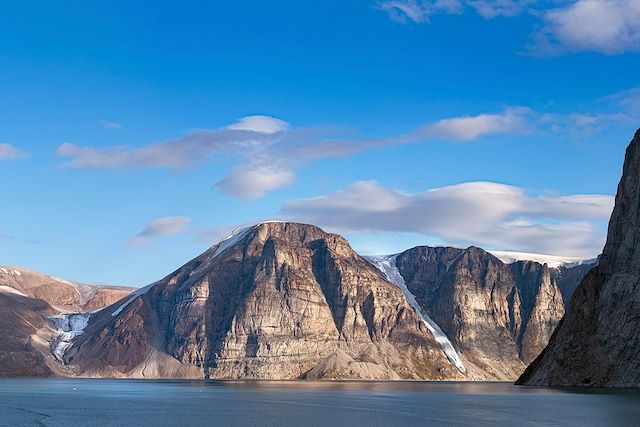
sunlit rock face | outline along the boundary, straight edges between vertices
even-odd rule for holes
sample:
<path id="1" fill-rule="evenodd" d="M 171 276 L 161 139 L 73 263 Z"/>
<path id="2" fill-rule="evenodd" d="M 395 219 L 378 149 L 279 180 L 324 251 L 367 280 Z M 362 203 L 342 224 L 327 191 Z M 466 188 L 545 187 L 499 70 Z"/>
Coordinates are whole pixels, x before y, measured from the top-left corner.
<path id="1" fill-rule="evenodd" d="M 622 178 L 618 187 L 615 206 L 609 225 L 607 241 L 597 267 L 590 271 L 575 291 L 571 303 L 571 307 L 552 337 L 549 344 L 543 352 L 527 369 L 518 382 L 529 385 L 628 387 L 640 387 L 640 174 L 640 130 L 627 148 Z"/>
<path id="2" fill-rule="evenodd" d="M 459 351 L 471 370 L 488 379 L 516 379 L 546 345 L 553 331 L 565 312 L 565 304 L 562 288 L 571 291 L 571 280 L 585 271 L 584 265 L 574 273 L 573 268 L 550 268 L 545 264 L 529 261 L 516 261 L 508 265 L 482 249 L 474 247 L 463 249 L 440 247 L 417 247 L 404 252 L 396 257 L 396 263 L 409 288 L 428 315 L 437 323 Z"/>
<path id="3" fill-rule="evenodd" d="M 385 279 L 373 265 L 355 253 L 341 236 L 326 233 L 316 226 L 292 223 L 269 222 L 260 224 L 237 232 L 162 280 L 101 312 L 90 322 L 84 334 L 78 337 L 65 356 L 66 362 L 80 375 L 95 376 L 284 379 L 306 378 L 335 379 L 461 379 L 466 378 L 447 358 L 433 336 L 420 320 L 400 289 Z"/>

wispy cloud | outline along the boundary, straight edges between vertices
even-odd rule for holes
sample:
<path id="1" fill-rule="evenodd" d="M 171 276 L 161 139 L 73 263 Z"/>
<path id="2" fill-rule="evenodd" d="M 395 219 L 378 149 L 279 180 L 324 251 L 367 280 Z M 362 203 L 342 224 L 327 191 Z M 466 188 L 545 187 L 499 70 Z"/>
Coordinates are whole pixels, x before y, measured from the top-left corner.
<path id="1" fill-rule="evenodd" d="M 602 101 L 606 103 L 615 105 L 621 111 L 628 115 L 636 118 L 640 117 L 640 87 L 636 87 L 615 93 L 605 97 Z"/>
<path id="2" fill-rule="evenodd" d="M 5 143 L 0 143 L 0 161 L 9 160 L 27 157 L 27 154 L 16 147 L 12 145 Z"/>
<path id="3" fill-rule="evenodd" d="M 405 23 L 411 21 L 415 23 L 423 23 L 428 22 L 431 16 L 437 14 L 459 14 L 463 13 L 465 9 L 472 9 L 485 19 L 490 19 L 501 16 L 511 17 L 519 14 L 526 10 L 529 5 L 536 3 L 536 0 L 423 0 L 419 1 L 415 0 L 389 0 L 377 3 L 378 8 L 388 13 L 389 17 L 393 20 L 400 23 Z"/>
<path id="4" fill-rule="evenodd" d="M 592 135 L 616 124 L 625 123 L 633 123 L 635 120 L 633 115 L 625 112 L 617 113 L 581 113 L 561 114 L 549 113 L 540 115 L 540 124 L 548 126 L 550 131 L 567 136 L 579 136 Z"/>
<path id="5" fill-rule="evenodd" d="M 266 124 L 264 120 L 257 124 L 244 118 L 238 122 L 224 129 L 210 130 L 198 130 L 191 133 L 182 138 L 158 143 L 139 148 L 124 146 L 96 147 L 81 147 L 71 143 L 64 143 L 57 148 L 57 156 L 71 158 L 63 165 L 72 168 L 123 168 L 127 169 L 150 168 L 160 168 L 179 169 L 190 168 L 211 161 L 213 155 L 218 154 L 244 152 L 249 152 L 271 143 L 278 137 L 279 132 L 271 132 L 273 128 L 282 125 L 274 123 L 268 132 L 261 130 Z M 262 128 L 255 128 L 256 124 Z"/>
<path id="6" fill-rule="evenodd" d="M 528 195 L 523 189 L 509 185 L 487 182 L 472 182 L 432 189 L 416 194 L 405 193 L 384 187 L 374 181 L 359 181 L 345 189 L 317 197 L 289 201 L 282 208 L 281 215 L 285 218 L 318 224 L 340 232 L 415 232 L 440 239 L 445 243 L 461 245 L 478 245 L 487 248 L 592 257 L 601 251 L 606 233 L 602 224 L 610 216 L 614 201 L 613 197 L 605 195 L 558 195 L 545 193 L 535 196 Z"/>
<path id="7" fill-rule="evenodd" d="M 486 136 L 522 132 L 530 111 L 524 108 L 512 107 L 501 112 L 448 118 L 435 121 L 405 134 L 378 138 L 343 137 L 330 128 L 294 128 L 285 121 L 267 116 L 248 116 L 224 128 L 215 130 L 198 130 L 178 139 L 136 148 L 124 146 L 96 147 L 81 147 L 71 143 L 61 144 L 56 151 L 59 156 L 69 158 L 63 165 L 68 168 L 121 169 L 157 168 L 179 169 L 196 167 L 210 162 L 223 155 L 239 160 L 226 176 L 214 185 L 215 189 L 243 199 L 256 199 L 269 192 L 291 184 L 295 179 L 295 170 L 314 161 L 326 158 L 346 156 L 379 147 L 403 144 L 414 144 L 433 140 L 456 141 L 473 141 Z"/>
<path id="8" fill-rule="evenodd" d="M 259 198 L 270 192 L 290 185 L 294 182 L 297 170 L 321 159 L 346 157 L 370 150 L 386 147 L 442 141 L 457 143 L 468 143 L 505 135 L 550 134 L 578 137 L 594 134 L 616 124 L 628 124 L 636 120 L 640 112 L 639 92 L 631 90 L 605 99 L 596 111 L 565 114 L 538 112 L 523 106 L 509 106 L 500 111 L 441 118 L 400 134 L 365 138 L 352 131 L 327 127 L 297 128 L 282 120 L 269 116 L 247 116 L 223 128 L 211 130 L 196 130 L 181 138 L 139 147 L 118 146 L 96 147 L 83 147 L 70 143 L 59 145 L 57 154 L 68 159 L 63 165 L 68 168 L 93 169 L 128 169 L 161 168 L 175 170 L 198 167 L 223 159 L 232 161 L 232 166 L 225 176 L 213 185 L 214 190 L 242 199 L 251 200 Z"/>
<path id="9" fill-rule="evenodd" d="M 512 17 L 520 14 L 530 6 L 538 2 L 537 0 L 468 0 L 465 3 L 472 8 L 479 14 L 486 19 L 490 19 L 501 16 L 506 17 Z"/>
<path id="10" fill-rule="evenodd" d="M 103 120 L 99 120 L 99 122 L 98 123 L 105 128 L 110 129 L 123 129 L 123 126 L 119 123 L 111 121 Z"/>
<path id="11" fill-rule="evenodd" d="M 385 1 L 378 4 L 379 9 L 386 11 L 392 20 L 400 23 L 404 23 L 408 20 L 418 23 L 426 22 L 428 19 L 430 10 L 423 5 L 415 0 L 392 0 L 390 1 Z"/>
<path id="12" fill-rule="evenodd" d="M 145 228 L 130 240 L 129 243 L 132 246 L 142 246 L 150 243 L 155 239 L 162 237 L 172 236 L 189 231 L 190 228 L 191 218 L 184 216 L 171 216 L 156 219 L 148 223 Z"/>

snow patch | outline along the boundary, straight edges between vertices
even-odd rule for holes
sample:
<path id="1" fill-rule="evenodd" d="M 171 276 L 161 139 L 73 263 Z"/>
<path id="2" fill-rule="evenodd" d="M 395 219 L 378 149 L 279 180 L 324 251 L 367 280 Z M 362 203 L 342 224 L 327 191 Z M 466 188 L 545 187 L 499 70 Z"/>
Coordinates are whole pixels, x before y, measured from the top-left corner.
<path id="1" fill-rule="evenodd" d="M 75 284 L 67 280 L 60 278 L 52 276 L 50 276 L 51 278 L 52 279 L 58 282 L 73 286 L 75 287 Z"/>
<path id="2" fill-rule="evenodd" d="M 250 230 L 251 230 L 256 226 L 252 226 L 234 230 L 231 234 L 220 241 L 217 245 L 216 250 L 212 256 L 212 259 L 215 258 L 222 253 L 227 249 L 232 246 L 246 236 Z"/>
<path id="3" fill-rule="evenodd" d="M 21 276 L 22 274 L 20 271 L 15 269 L 9 268 L 0 267 L 0 271 L 5 274 L 12 275 Z"/>
<path id="4" fill-rule="evenodd" d="M 551 268 L 565 267 L 569 268 L 585 264 L 590 264 L 596 262 L 593 259 L 587 260 L 575 257 L 569 257 L 550 255 L 519 252 L 499 251 L 487 251 L 502 261 L 507 264 L 513 263 L 519 261 L 533 261 L 542 264 L 546 264 Z"/>
<path id="5" fill-rule="evenodd" d="M 9 286 L 4 285 L 0 285 L 0 292 L 18 295 L 26 297 L 28 296 L 18 290 Z"/>
<path id="6" fill-rule="evenodd" d="M 459 254 L 447 263 L 446 267 L 446 271 L 450 271 L 449 270 L 454 263 L 463 256 L 466 251 L 464 250 L 462 250 Z"/>
<path id="7" fill-rule="evenodd" d="M 251 230 L 255 228 L 255 224 L 254 226 L 246 227 L 234 230 L 231 234 L 223 239 L 215 246 L 215 250 L 212 256 L 201 266 L 197 269 L 191 272 L 189 276 L 192 276 L 205 268 L 215 258 L 244 238 Z M 111 313 L 112 318 L 120 315 L 123 311 L 128 306 L 140 296 L 146 293 L 154 286 L 160 282 L 156 282 L 134 291 L 124 303 Z"/>
<path id="8" fill-rule="evenodd" d="M 465 373 L 466 369 L 459 355 L 446 335 L 438 325 L 428 316 L 420 306 L 415 297 L 408 289 L 405 282 L 396 265 L 396 259 L 398 255 L 390 255 L 392 256 L 374 257 L 366 257 L 370 262 L 383 273 L 387 280 L 396 285 L 403 292 L 409 303 L 425 326 L 428 328 L 442 349 L 448 359 L 461 373 Z"/>
<path id="9" fill-rule="evenodd" d="M 129 298 L 113 312 L 111 314 L 112 317 L 116 317 L 129 305 L 137 298 L 142 295 L 146 293 L 154 286 L 160 282 L 155 282 L 151 284 L 137 290 L 130 294 Z"/>

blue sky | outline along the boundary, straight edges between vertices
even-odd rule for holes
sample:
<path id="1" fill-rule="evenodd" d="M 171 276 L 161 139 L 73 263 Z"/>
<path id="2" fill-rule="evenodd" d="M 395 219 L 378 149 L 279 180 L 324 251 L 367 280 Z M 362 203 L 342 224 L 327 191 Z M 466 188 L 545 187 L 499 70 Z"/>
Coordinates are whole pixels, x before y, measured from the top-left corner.
<path id="1" fill-rule="evenodd" d="M 0 5 L 0 190 L 4 196 L 0 214 L 0 264 L 17 265 L 76 280 L 142 285 L 158 279 L 210 246 L 236 226 L 272 218 L 311 222 L 346 235 L 361 253 L 390 253 L 420 244 L 478 245 L 489 249 L 522 251 L 584 257 L 597 255 L 603 243 L 625 149 L 640 121 L 640 6 L 632 0 L 526 1 L 510 0 L 362 1 L 281 2 L 36 2 L 3 1 Z"/>

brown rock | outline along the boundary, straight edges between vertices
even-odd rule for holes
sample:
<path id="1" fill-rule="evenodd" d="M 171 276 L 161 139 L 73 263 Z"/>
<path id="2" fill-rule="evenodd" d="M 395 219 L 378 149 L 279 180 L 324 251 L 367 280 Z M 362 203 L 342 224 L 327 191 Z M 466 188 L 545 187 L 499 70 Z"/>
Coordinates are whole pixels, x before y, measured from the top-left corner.
<path id="1" fill-rule="evenodd" d="M 133 298 L 99 313 L 67 353 L 67 360 L 80 375 L 95 376 L 280 379 L 310 378 L 345 379 L 457 379 L 463 377 L 448 361 L 428 330 L 423 326 L 399 289 L 384 279 L 370 263 L 355 253 L 341 236 L 326 233 L 315 226 L 290 223 L 263 223 L 245 230 L 229 240 L 222 242 Z"/>
<path id="2" fill-rule="evenodd" d="M 99 287 L 77 283 L 51 277 L 43 274 L 17 267 L 0 267 L 0 343 L 0 376 L 40 376 L 65 375 L 65 367 L 59 364 L 51 353 L 60 335 L 50 318 L 64 310 L 81 312 L 94 310 L 109 305 L 131 292 L 132 288 L 118 287 Z"/>
<path id="3" fill-rule="evenodd" d="M 546 345 L 555 327 L 564 314 L 564 302 L 558 281 L 564 273 L 568 280 L 574 276 L 572 269 L 553 269 L 533 261 L 520 261 L 507 265 L 484 250 L 474 247 L 468 249 L 417 247 L 404 252 L 397 257 L 397 265 L 409 288 L 428 315 L 438 324 L 461 354 L 468 368 L 482 378 L 504 380 L 517 378 L 523 371 L 527 363 L 534 359 Z"/>
<path id="4" fill-rule="evenodd" d="M 570 309 L 554 333 L 547 347 L 518 380 L 518 384 L 535 385 L 620 387 L 640 387 L 640 159 L 640 130 L 627 148 L 622 178 L 618 187 L 615 206 L 610 222 L 606 245 L 597 265 L 582 281 L 574 293 Z"/>

